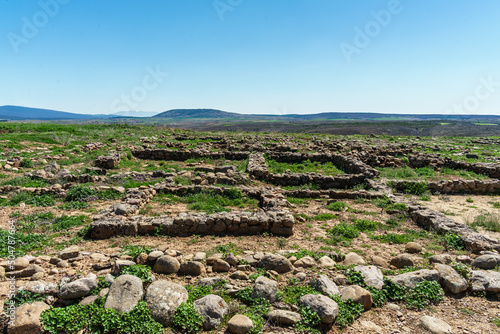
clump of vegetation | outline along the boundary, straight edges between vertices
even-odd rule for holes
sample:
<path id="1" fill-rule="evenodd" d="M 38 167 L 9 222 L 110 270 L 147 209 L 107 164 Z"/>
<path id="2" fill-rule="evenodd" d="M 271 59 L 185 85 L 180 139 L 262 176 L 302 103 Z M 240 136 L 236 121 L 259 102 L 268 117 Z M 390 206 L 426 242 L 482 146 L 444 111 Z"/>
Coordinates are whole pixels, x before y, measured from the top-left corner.
<path id="1" fill-rule="evenodd" d="M 458 235 L 451 233 L 446 233 L 443 238 L 446 246 L 448 249 L 457 250 L 464 250 L 465 248 L 465 244 L 461 237 Z"/>
<path id="2" fill-rule="evenodd" d="M 16 294 L 11 296 L 8 301 L 8 302 L 5 303 L 5 308 L 12 306 L 16 308 L 24 304 L 31 304 L 37 302 L 46 300 L 46 296 L 42 294 L 37 293 L 26 290 L 19 290 Z"/>
<path id="3" fill-rule="evenodd" d="M 323 163 L 316 161 L 312 162 L 309 160 L 302 161 L 301 163 L 286 163 L 278 162 L 266 156 L 266 161 L 268 165 L 269 171 L 272 173 L 280 174 L 284 173 L 288 170 L 292 173 L 312 173 L 310 172 L 319 173 L 325 175 L 336 175 L 345 174 L 345 172 L 341 170 L 334 165 L 330 162 Z"/>
<path id="4" fill-rule="evenodd" d="M 333 202 L 327 205 L 327 209 L 334 211 L 343 211 L 347 209 L 348 207 L 348 206 L 345 202 L 339 201 L 335 201 L 337 202 Z"/>
<path id="5" fill-rule="evenodd" d="M 339 310 L 335 323 L 341 328 L 343 328 L 353 323 L 356 319 L 360 317 L 364 309 L 362 304 L 354 302 L 351 298 L 344 300 L 341 299 L 340 296 L 334 295 L 333 294 L 332 299 L 338 304 Z"/>
<path id="6" fill-rule="evenodd" d="M 125 245 L 122 249 L 123 252 L 128 255 L 133 257 L 134 259 L 139 255 L 142 253 L 148 254 L 151 253 L 152 249 L 151 247 L 147 247 L 142 245 Z"/>
<path id="7" fill-rule="evenodd" d="M 41 195 L 36 195 L 30 192 L 24 191 L 17 193 L 9 199 L 0 199 L 0 206 L 16 206 L 21 203 L 25 203 L 26 205 L 30 205 L 40 207 L 47 207 L 55 205 L 55 201 L 53 197 L 47 194 Z"/>
<path id="8" fill-rule="evenodd" d="M 197 333 L 201 331 L 203 326 L 204 318 L 197 311 L 194 306 L 192 302 L 182 302 L 176 310 L 173 320 L 173 327 L 174 327 L 186 333 Z"/>
<path id="9" fill-rule="evenodd" d="M 152 277 L 151 268 L 148 266 L 143 265 L 139 264 L 135 264 L 135 265 L 123 267 L 120 272 L 121 275 L 126 274 L 132 275 L 140 278 L 143 282 L 144 283 L 151 283 L 152 281 Z"/>
<path id="10" fill-rule="evenodd" d="M 444 296 L 444 292 L 440 285 L 435 281 L 422 281 L 424 282 L 417 283 L 415 287 L 408 292 L 404 299 L 407 307 L 414 309 L 421 310 L 432 304 L 437 305 L 443 300 Z"/>
<path id="11" fill-rule="evenodd" d="M 112 309 L 108 309 L 104 308 L 104 299 L 99 299 L 91 305 L 83 305 L 77 304 L 62 308 L 57 308 L 53 307 L 41 313 L 41 320 L 44 330 L 51 334 L 75 334 L 83 332 L 81 331 L 99 334 L 130 333 L 159 334 L 163 332 L 163 326 L 152 318 L 151 313 L 145 301 L 139 301 L 133 310 L 127 313 L 122 313 Z"/>
<path id="12" fill-rule="evenodd" d="M 301 297 L 302 297 L 308 294 L 319 294 L 319 292 L 314 289 L 309 285 L 302 285 L 288 284 L 282 292 L 282 296 L 281 301 L 282 301 L 290 305 L 298 305 Z"/>
<path id="13" fill-rule="evenodd" d="M 49 245 L 50 241 L 49 237 L 44 234 L 34 234 L 36 233 L 25 234 L 18 232 L 12 234 L 8 231 L 0 228 L 0 257 L 7 258 L 11 254 L 11 250 L 8 248 L 9 242 L 13 237 L 15 241 L 16 239 L 15 256 L 18 257 L 23 256 L 32 251 L 36 250 L 40 250 Z"/>
<path id="14" fill-rule="evenodd" d="M 66 193 L 65 201 L 69 202 L 76 201 L 87 201 L 94 196 L 96 196 L 97 192 L 97 191 L 93 189 L 88 186 L 79 184 L 79 185 L 74 186 L 68 190 L 67 195 Z"/>
<path id="15" fill-rule="evenodd" d="M 472 227 L 476 227 L 480 226 L 489 231 L 495 232 L 499 232 L 500 230 L 500 218 L 498 215 L 488 214 L 485 214 L 475 217 L 474 221 L 469 225 Z"/>

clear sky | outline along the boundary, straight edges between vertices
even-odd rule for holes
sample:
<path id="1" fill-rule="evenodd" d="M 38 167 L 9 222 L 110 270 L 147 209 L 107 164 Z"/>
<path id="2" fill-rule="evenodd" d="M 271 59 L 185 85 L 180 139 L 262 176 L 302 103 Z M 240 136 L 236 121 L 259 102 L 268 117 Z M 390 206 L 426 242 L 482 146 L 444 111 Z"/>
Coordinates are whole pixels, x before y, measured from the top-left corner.
<path id="1" fill-rule="evenodd" d="M 164 111 L 175 108 L 213 108 L 242 113 L 312 113 L 334 111 L 362 111 L 400 113 L 443 113 L 500 114 L 500 1 L 496 0 L 369 0 L 71 0 L 0 0 L 0 105 L 10 104 L 81 113 L 112 113 L 122 110 Z"/>

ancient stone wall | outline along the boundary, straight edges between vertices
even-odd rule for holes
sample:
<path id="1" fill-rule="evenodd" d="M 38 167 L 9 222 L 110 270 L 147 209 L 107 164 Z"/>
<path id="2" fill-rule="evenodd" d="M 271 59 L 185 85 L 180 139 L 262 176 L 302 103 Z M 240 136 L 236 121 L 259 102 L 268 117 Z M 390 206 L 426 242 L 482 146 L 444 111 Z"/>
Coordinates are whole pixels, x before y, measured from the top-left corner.
<path id="1" fill-rule="evenodd" d="M 429 181 L 420 181 L 398 180 L 390 181 L 391 186 L 400 191 L 408 184 L 420 182 L 427 182 L 429 191 L 433 193 L 450 194 L 489 194 L 500 193 L 500 180 L 496 179 L 491 180 L 486 180 L 482 181 L 478 180 L 451 180 Z"/>

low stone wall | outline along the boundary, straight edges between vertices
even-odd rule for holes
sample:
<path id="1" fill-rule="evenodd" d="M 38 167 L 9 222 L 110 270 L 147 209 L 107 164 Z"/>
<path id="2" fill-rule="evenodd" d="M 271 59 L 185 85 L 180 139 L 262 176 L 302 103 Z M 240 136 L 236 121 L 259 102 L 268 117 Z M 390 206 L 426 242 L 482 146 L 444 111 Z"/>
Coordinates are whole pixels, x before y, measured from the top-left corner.
<path id="1" fill-rule="evenodd" d="M 243 212 L 220 213 L 208 215 L 204 213 L 182 213 L 175 217 L 166 216 L 150 217 L 138 216 L 128 220 L 118 216 L 94 220 L 91 224 L 90 229 L 90 234 L 93 239 L 105 239 L 120 235 L 129 236 L 133 236 L 141 234 L 151 234 L 155 233 L 159 234 L 175 236 L 188 236 L 193 234 L 202 235 L 230 234 L 235 235 L 249 235 L 267 232 L 277 235 L 289 236 L 293 234 L 294 217 L 287 211 L 249 212 Z"/>
<path id="2" fill-rule="evenodd" d="M 483 194 L 500 193 L 500 180 L 496 179 L 488 180 L 483 181 L 475 180 L 450 180 L 432 181 L 428 181 L 428 188 L 432 193 L 451 194 Z M 390 181 L 391 185 L 397 190 L 402 190 L 405 184 L 421 182 L 421 181 L 393 180 L 395 181 Z"/>
<path id="3" fill-rule="evenodd" d="M 482 174 L 487 175 L 492 178 L 500 179 L 500 163 L 472 163 L 461 161 L 453 161 L 450 159 L 445 162 L 445 166 L 454 169 L 461 169 L 470 171 L 474 172 L 478 174 Z"/>
<path id="4" fill-rule="evenodd" d="M 342 199 L 349 199 L 364 198 L 369 199 L 378 198 L 386 196 L 386 194 L 382 192 L 374 191 L 359 190 L 355 191 L 349 190 L 283 190 L 283 194 L 288 197 L 305 198 L 319 198 Z"/>
<path id="5" fill-rule="evenodd" d="M 217 160 L 217 159 L 238 160 L 246 160 L 251 152 L 214 151 L 203 151 L 194 149 L 192 150 L 180 150 L 158 149 L 133 149 L 131 151 L 133 156 L 140 159 L 159 160 L 163 160 L 184 161 L 190 159 L 207 158 Z"/>
<path id="6" fill-rule="evenodd" d="M 333 176 L 325 176 L 321 174 L 313 173 L 292 173 L 274 174 L 269 172 L 263 153 L 254 153 L 249 156 L 247 168 L 248 173 L 258 179 L 264 180 L 270 183 L 282 186 L 299 186 L 311 183 L 316 185 L 321 189 L 333 189 L 331 188 L 344 189 L 351 188 L 356 185 L 366 182 L 367 179 L 374 176 L 372 170 L 378 173 L 375 169 L 365 165 L 359 161 L 347 158 L 341 161 L 352 161 L 352 170 L 365 170 L 365 174 L 360 173 L 356 174 L 349 174 Z M 305 160 L 303 157 L 317 156 L 314 161 L 322 161 L 318 157 L 328 157 L 330 160 L 334 155 L 324 155 L 320 154 L 304 155 L 292 153 L 284 153 L 283 155 L 275 153 L 271 157 L 277 158 L 281 156 L 280 161 L 293 162 L 299 162 Z M 362 169 L 360 166 L 364 166 Z"/>
<path id="7" fill-rule="evenodd" d="M 371 178 L 378 176 L 379 172 L 375 169 L 367 165 L 361 161 L 345 155 L 324 153 L 305 153 L 283 152 L 268 152 L 267 154 L 270 158 L 279 162 L 294 163 L 298 163 L 307 160 L 314 162 L 318 161 L 323 163 L 330 162 L 347 173 L 354 174 L 364 174 L 366 177 Z"/>
<path id="8" fill-rule="evenodd" d="M 443 214 L 437 212 L 422 206 L 410 206 L 409 210 L 412 220 L 416 222 L 418 225 L 427 230 L 433 230 L 440 234 L 453 233 L 460 236 L 469 250 L 475 253 L 485 250 L 492 250 L 500 251 L 500 241 L 485 235 L 476 232 L 466 225 L 457 222 L 449 218 Z"/>

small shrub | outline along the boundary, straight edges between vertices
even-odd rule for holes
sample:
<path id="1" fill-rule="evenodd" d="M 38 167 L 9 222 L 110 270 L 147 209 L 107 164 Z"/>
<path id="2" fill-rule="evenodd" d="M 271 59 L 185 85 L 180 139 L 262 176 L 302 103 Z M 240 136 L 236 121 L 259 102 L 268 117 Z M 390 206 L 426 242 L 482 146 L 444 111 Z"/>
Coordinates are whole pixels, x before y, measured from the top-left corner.
<path id="1" fill-rule="evenodd" d="M 74 201 L 86 201 L 89 197 L 94 196 L 96 195 L 96 191 L 93 189 L 85 185 L 76 185 L 69 189 L 66 195 L 65 200 L 65 201 L 69 202 Z"/>
<path id="2" fill-rule="evenodd" d="M 327 213 L 322 213 L 324 214 L 319 214 L 310 218 L 313 220 L 322 221 L 330 220 L 336 218 L 336 215 L 331 214 Z"/>
<path id="3" fill-rule="evenodd" d="M 355 226 L 343 222 L 341 223 L 336 225 L 327 231 L 328 234 L 333 237 L 337 236 L 342 238 L 351 239 L 358 237 L 359 233 Z"/>
<path id="4" fill-rule="evenodd" d="M 203 326 L 204 317 L 199 314 L 196 310 L 193 304 L 189 302 L 182 302 L 179 306 L 175 312 L 173 320 L 173 326 L 187 333 L 197 333 L 201 331 Z"/>
<path id="5" fill-rule="evenodd" d="M 121 275 L 126 274 L 132 275 L 140 278 L 143 282 L 144 283 L 151 283 L 152 281 L 151 267 L 139 264 L 135 264 L 137 265 L 127 266 L 122 268 L 120 272 Z"/>
<path id="6" fill-rule="evenodd" d="M 127 245 L 123 247 L 123 251 L 128 255 L 132 256 L 135 259 L 138 255 L 142 253 L 149 254 L 152 250 L 152 248 L 140 245 Z"/>
<path id="7" fill-rule="evenodd" d="M 465 244 L 460 236 L 452 233 L 448 233 L 443 237 L 447 248 L 449 249 L 458 250 L 464 250 L 465 248 Z"/>
<path id="8" fill-rule="evenodd" d="M 407 207 L 405 203 L 394 203 L 389 205 L 384 209 L 389 210 L 406 211 L 407 209 Z"/>
<path id="9" fill-rule="evenodd" d="M 301 297 L 308 294 L 319 294 L 319 292 L 317 291 L 309 285 L 287 285 L 283 291 L 283 295 L 281 299 L 284 302 L 291 305 L 298 305 Z"/>
<path id="10" fill-rule="evenodd" d="M 334 211 L 343 211 L 348 208 L 348 206 L 345 202 L 339 201 L 335 202 L 333 202 L 327 205 L 327 209 Z"/>
<path id="11" fill-rule="evenodd" d="M 33 167 L 33 163 L 31 159 L 27 158 L 23 158 L 21 161 L 20 166 L 24 168 L 31 168 Z"/>
<path id="12" fill-rule="evenodd" d="M 474 222 L 469 226 L 474 227 L 480 226 L 489 231 L 495 232 L 499 232 L 500 230 L 500 217 L 497 215 L 488 214 L 485 214 L 475 217 Z"/>
<path id="13" fill-rule="evenodd" d="M 306 306 L 301 306 L 299 310 L 301 317 L 301 321 L 297 322 L 294 326 L 295 329 L 302 332 L 311 333 L 321 333 L 317 327 L 321 324 L 321 319 L 318 314 Z"/>
<path id="14" fill-rule="evenodd" d="M 58 208 L 69 211 L 72 210 L 82 210 L 87 208 L 91 205 L 90 204 L 86 202 L 76 201 L 72 201 L 68 202 L 61 204 Z"/>
<path id="15" fill-rule="evenodd" d="M 405 287 L 400 285 L 389 279 L 384 277 L 384 285 L 382 289 L 383 292 L 386 297 L 389 301 L 402 301 L 404 298 L 406 294 L 406 289 Z"/>
<path id="16" fill-rule="evenodd" d="M 88 305 L 81 305 L 77 304 L 62 308 L 56 308 L 52 307 L 41 314 L 41 321 L 45 330 L 50 334 L 75 334 L 84 332 L 87 333 L 104 334 L 125 333 L 158 334 L 163 333 L 163 326 L 152 318 L 151 313 L 145 301 L 139 301 L 133 310 L 127 313 L 121 313 L 112 309 L 104 309 L 104 299 L 98 299 L 95 303 Z"/>
<path id="17" fill-rule="evenodd" d="M 414 309 L 421 310 L 432 304 L 437 305 L 443 300 L 444 296 L 444 292 L 440 285 L 435 281 L 422 281 L 424 282 L 417 283 L 415 287 L 409 291 L 405 297 L 405 303 L 408 308 Z"/>
<path id="18" fill-rule="evenodd" d="M 335 323 L 341 328 L 343 328 L 353 323 L 362 313 L 364 309 L 362 304 L 354 302 L 353 300 L 349 298 L 343 301 L 338 295 L 333 295 L 332 299 L 338 304 L 339 310 Z"/>
<path id="19" fill-rule="evenodd" d="M 452 266 L 460 275 L 466 279 L 469 279 L 471 275 L 471 270 L 468 266 L 463 263 L 458 262 L 454 262 L 452 265 Z"/>
<path id="20" fill-rule="evenodd" d="M 400 190 L 404 193 L 417 195 L 421 195 L 427 192 L 428 190 L 428 183 L 426 182 L 403 182 L 400 186 Z"/>
<path id="21" fill-rule="evenodd" d="M 385 196 L 384 197 L 376 198 L 372 199 L 370 202 L 377 207 L 381 208 L 385 208 L 391 204 L 392 203 L 391 199 Z"/>
<path id="22" fill-rule="evenodd" d="M 46 296 L 42 294 L 35 293 L 27 290 L 19 290 L 15 295 L 11 296 L 7 302 L 5 303 L 5 307 L 9 306 L 13 306 L 16 308 L 24 304 L 30 304 L 35 302 L 44 301 L 46 298 Z"/>
<path id="23" fill-rule="evenodd" d="M 349 268 L 344 272 L 348 280 L 348 283 L 351 285 L 358 285 L 362 287 L 366 286 L 363 275 L 361 274 L 362 273 L 351 268 Z"/>
<path id="24" fill-rule="evenodd" d="M 358 220 L 354 220 L 354 224 L 355 228 L 362 232 L 373 231 L 379 228 L 380 224 L 380 223 L 364 219 L 356 219 Z"/>
<path id="25" fill-rule="evenodd" d="M 62 215 L 62 216 L 55 218 L 54 222 L 50 225 L 49 229 L 54 232 L 57 231 L 67 230 L 73 227 L 80 226 L 85 223 L 88 219 L 88 217 L 83 215 L 77 216 L 72 216 Z"/>
<path id="26" fill-rule="evenodd" d="M 383 290 L 375 288 L 371 286 L 366 286 L 365 289 L 369 291 L 372 296 L 373 302 L 373 306 L 376 307 L 382 307 L 387 301 L 387 297 Z"/>
<path id="27" fill-rule="evenodd" d="M 371 236 L 370 238 L 374 240 L 378 240 L 384 243 L 405 244 L 409 242 L 413 241 L 417 238 L 413 235 L 409 234 L 394 234 L 390 233 L 390 234 Z"/>

